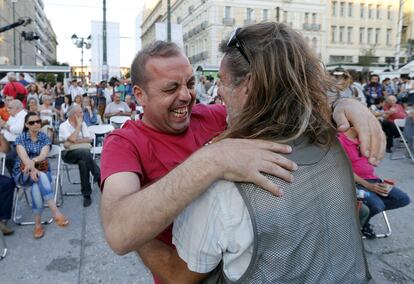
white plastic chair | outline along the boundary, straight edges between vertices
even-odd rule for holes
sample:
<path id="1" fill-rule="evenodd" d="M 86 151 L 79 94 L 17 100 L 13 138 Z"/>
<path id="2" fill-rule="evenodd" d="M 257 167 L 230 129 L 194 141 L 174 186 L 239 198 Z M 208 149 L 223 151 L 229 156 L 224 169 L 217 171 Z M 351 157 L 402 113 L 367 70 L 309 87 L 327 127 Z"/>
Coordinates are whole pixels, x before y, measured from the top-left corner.
<path id="1" fill-rule="evenodd" d="M 60 178 L 61 158 L 61 151 L 60 147 L 56 145 L 52 145 L 52 146 L 48 154 L 48 159 L 57 158 L 57 163 L 56 176 L 52 176 L 52 184 L 54 181 L 54 201 L 57 202 L 57 196 L 59 191 L 62 196 L 62 191 Z M 22 206 L 18 203 L 21 201 L 23 194 L 25 198 L 27 203 L 27 204 L 31 205 L 30 204 L 27 191 L 30 188 L 24 186 L 16 185 L 16 188 L 14 198 L 13 222 L 19 225 L 33 225 L 36 223 L 33 221 L 20 221 L 17 215 L 18 214 L 17 210 L 18 206 Z M 42 221 L 42 224 L 49 224 L 53 222 L 53 215 L 48 220 Z M 63 204 L 63 198 L 60 203 Z"/>
<path id="2" fill-rule="evenodd" d="M 401 145 L 401 141 L 402 142 L 412 161 L 414 162 L 414 158 L 412 153 L 405 138 L 401 129 L 401 128 L 405 127 L 406 119 L 396 119 L 395 118 L 394 123 L 400 136 L 399 138 L 396 138 L 397 144 L 395 148 L 404 148 L 402 147 L 398 147 L 398 143 L 399 144 Z M 396 156 L 395 150 L 391 155 L 390 159 L 394 160 L 395 159 L 401 159 L 405 158 L 405 153 L 401 156 Z"/>
<path id="3" fill-rule="evenodd" d="M 8 249 L 7 250 L 7 245 L 2 231 L 0 229 L 0 237 L 2 245 L 2 252 L 0 255 L 0 260 L 4 259 L 6 257 Z M 5 169 L 6 154 L 1 152 L 0 153 L 1 167 L 1 174 L 4 175 Z"/>
<path id="4" fill-rule="evenodd" d="M 110 125 L 111 123 L 114 127 L 115 128 L 120 128 L 120 126 L 124 124 L 126 121 L 131 120 L 131 117 L 129 116 L 112 116 L 110 119 Z"/>
<path id="5" fill-rule="evenodd" d="M 1 170 L 1 175 L 4 175 L 5 173 L 5 166 L 6 158 L 6 154 L 2 152 L 0 152 Z"/>
<path id="6" fill-rule="evenodd" d="M 88 129 L 91 134 L 93 134 L 93 147 L 91 150 L 93 157 L 94 160 L 96 156 L 96 155 L 100 155 L 102 152 L 102 150 L 103 146 L 97 146 L 96 137 L 99 136 L 106 136 L 106 135 L 114 130 L 114 126 L 110 124 L 104 124 L 100 125 L 97 125 L 89 126 Z"/>

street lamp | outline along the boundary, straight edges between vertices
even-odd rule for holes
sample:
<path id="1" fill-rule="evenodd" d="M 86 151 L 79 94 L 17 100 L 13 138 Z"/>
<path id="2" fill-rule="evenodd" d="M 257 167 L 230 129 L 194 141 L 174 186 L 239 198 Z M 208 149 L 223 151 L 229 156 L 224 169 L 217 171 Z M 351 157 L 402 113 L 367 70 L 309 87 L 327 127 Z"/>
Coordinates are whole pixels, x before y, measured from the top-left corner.
<path id="1" fill-rule="evenodd" d="M 75 34 L 73 34 L 71 38 L 72 42 L 76 47 L 81 48 L 81 79 L 82 83 L 84 82 L 84 78 L 83 61 L 84 48 L 89 49 L 91 48 L 91 36 L 90 34 L 87 38 L 81 37 L 79 37 Z"/>

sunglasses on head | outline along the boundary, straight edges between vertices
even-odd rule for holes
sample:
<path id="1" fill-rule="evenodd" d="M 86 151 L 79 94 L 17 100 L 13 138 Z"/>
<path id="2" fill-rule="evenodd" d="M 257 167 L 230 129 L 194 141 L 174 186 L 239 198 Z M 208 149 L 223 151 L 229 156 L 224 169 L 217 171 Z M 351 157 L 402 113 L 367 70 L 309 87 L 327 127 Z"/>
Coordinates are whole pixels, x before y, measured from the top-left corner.
<path id="1" fill-rule="evenodd" d="M 27 124 L 33 126 L 35 124 L 41 124 L 41 120 L 39 119 L 40 120 L 28 121 Z"/>
<path id="2" fill-rule="evenodd" d="M 238 39 L 237 34 L 239 32 L 241 28 L 237 28 L 231 35 L 227 44 L 227 47 L 236 47 L 240 53 L 246 60 L 249 64 L 250 66 L 250 62 L 244 49 L 244 47 L 241 41 Z"/>

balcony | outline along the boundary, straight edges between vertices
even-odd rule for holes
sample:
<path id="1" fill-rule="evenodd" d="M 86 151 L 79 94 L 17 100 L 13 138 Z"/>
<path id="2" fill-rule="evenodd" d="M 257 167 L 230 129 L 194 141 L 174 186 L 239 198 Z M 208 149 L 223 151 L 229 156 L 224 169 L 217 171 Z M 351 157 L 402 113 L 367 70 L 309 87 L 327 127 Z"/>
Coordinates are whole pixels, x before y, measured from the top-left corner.
<path id="1" fill-rule="evenodd" d="M 193 64 L 194 64 L 200 61 L 205 60 L 208 58 L 208 51 L 203 51 L 205 52 L 202 52 L 193 56 L 189 57 L 190 63 Z"/>
<path id="2" fill-rule="evenodd" d="M 256 20 L 250 19 L 245 19 L 244 21 L 244 25 L 246 25 L 255 24 L 256 22 Z"/>
<path id="3" fill-rule="evenodd" d="M 233 18 L 223 18 L 223 25 L 228 26 L 234 26 L 235 24 L 235 19 Z"/>
<path id="4" fill-rule="evenodd" d="M 310 31 L 320 31 L 321 27 L 321 25 L 319 24 L 310 24 L 306 23 L 304 24 L 303 25 L 303 30 Z"/>

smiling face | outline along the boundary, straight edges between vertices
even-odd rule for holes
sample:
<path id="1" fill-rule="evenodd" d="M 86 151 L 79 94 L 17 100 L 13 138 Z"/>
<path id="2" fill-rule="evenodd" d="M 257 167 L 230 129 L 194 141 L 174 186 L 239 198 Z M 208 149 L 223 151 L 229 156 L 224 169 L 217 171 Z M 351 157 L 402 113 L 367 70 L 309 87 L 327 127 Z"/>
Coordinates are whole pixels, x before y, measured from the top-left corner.
<path id="1" fill-rule="evenodd" d="M 154 57 L 149 59 L 146 64 L 146 76 L 148 79 L 145 87 L 134 85 L 134 93 L 144 110 L 145 114 L 142 119 L 144 123 L 152 128 L 166 133 L 177 134 L 184 132 L 187 128 L 190 122 L 191 111 L 195 101 L 195 80 L 192 68 L 187 58 L 183 55 L 167 57 Z"/>

